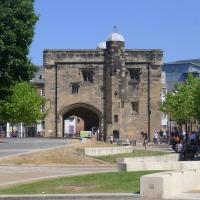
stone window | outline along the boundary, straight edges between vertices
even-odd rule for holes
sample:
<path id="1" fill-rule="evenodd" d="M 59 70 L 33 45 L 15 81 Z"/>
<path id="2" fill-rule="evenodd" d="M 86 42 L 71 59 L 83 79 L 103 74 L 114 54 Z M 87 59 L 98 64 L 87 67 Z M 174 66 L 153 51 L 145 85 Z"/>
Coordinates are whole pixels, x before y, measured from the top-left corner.
<path id="1" fill-rule="evenodd" d="M 79 83 L 72 83 L 71 86 L 71 90 L 72 94 L 78 93 L 80 87 Z"/>
<path id="2" fill-rule="evenodd" d="M 140 69 L 136 69 L 130 68 L 129 71 L 130 79 L 136 81 L 134 82 L 139 83 L 140 81 L 140 76 L 141 70 Z"/>
<path id="3" fill-rule="evenodd" d="M 45 75 L 44 74 L 40 74 L 39 77 L 39 79 L 44 80 L 45 79 Z"/>
<path id="4" fill-rule="evenodd" d="M 117 73 L 117 67 L 115 65 L 112 69 L 112 75 L 114 75 L 114 77 Z"/>
<path id="5" fill-rule="evenodd" d="M 42 105 L 41 107 L 41 111 L 42 113 L 45 112 L 45 105 Z"/>
<path id="6" fill-rule="evenodd" d="M 131 102 L 132 110 L 133 112 L 138 113 L 139 113 L 139 103 L 137 102 Z"/>
<path id="7" fill-rule="evenodd" d="M 82 73 L 84 82 L 88 82 L 93 83 L 93 78 L 94 74 L 93 70 L 89 69 L 86 69 L 82 70 Z"/>
<path id="8" fill-rule="evenodd" d="M 118 115 L 114 115 L 114 122 L 116 122 L 117 124 L 118 120 Z"/>
<path id="9" fill-rule="evenodd" d="M 45 94 L 45 89 L 43 87 L 41 90 L 41 96 L 43 96 L 44 98 Z"/>

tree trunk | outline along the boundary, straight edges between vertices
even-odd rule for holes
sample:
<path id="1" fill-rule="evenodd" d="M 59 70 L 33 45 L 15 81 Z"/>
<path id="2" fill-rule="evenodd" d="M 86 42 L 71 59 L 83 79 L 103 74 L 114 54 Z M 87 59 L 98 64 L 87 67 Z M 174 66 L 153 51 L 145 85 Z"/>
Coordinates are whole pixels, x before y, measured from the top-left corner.
<path id="1" fill-rule="evenodd" d="M 11 123 L 12 131 L 12 137 L 14 134 L 14 130 L 13 125 L 14 127 L 13 123 Z"/>
<path id="2" fill-rule="evenodd" d="M 187 121 L 185 124 L 185 131 L 187 132 L 188 131 L 187 126 Z"/>

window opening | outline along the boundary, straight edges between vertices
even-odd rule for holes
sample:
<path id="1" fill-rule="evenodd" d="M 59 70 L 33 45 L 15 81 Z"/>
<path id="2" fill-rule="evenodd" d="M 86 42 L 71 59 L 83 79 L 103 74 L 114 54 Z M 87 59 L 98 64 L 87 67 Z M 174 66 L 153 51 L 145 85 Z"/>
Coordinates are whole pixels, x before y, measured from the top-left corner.
<path id="1" fill-rule="evenodd" d="M 93 83 L 93 78 L 94 74 L 93 70 L 82 70 L 82 73 L 84 82 L 89 82 Z"/>
<path id="2" fill-rule="evenodd" d="M 139 103 L 137 102 L 133 102 L 131 103 L 132 107 L 132 111 L 136 112 L 137 114 L 139 111 Z"/>
<path id="3" fill-rule="evenodd" d="M 114 122 L 116 122 L 117 124 L 118 120 L 118 115 L 114 115 Z"/>
<path id="4" fill-rule="evenodd" d="M 45 89 L 43 87 L 41 90 L 41 96 L 43 96 L 44 98 L 45 94 Z"/>
<path id="5" fill-rule="evenodd" d="M 131 79 L 135 81 L 137 82 L 135 83 L 139 83 L 140 81 L 140 69 L 129 69 L 129 74 Z"/>
<path id="6" fill-rule="evenodd" d="M 72 83 L 71 86 L 71 91 L 74 95 L 74 93 L 78 93 L 80 87 L 79 83 Z"/>

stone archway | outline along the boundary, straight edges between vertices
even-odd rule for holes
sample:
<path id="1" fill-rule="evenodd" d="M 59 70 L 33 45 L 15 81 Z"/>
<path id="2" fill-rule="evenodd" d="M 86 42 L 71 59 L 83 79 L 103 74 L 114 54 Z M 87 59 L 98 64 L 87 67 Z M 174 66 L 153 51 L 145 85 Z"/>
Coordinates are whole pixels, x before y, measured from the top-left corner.
<path id="1" fill-rule="evenodd" d="M 62 135 L 64 138 L 65 130 L 65 120 L 70 118 L 71 117 L 75 116 L 79 119 L 83 120 L 84 124 L 84 130 L 87 131 L 92 131 L 92 129 L 96 127 L 96 129 L 98 128 L 101 132 L 102 128 L 102 113 L 95 107 L 91 105 L 83 103 L 75 103 L 77 104 L 73 104 L 63 109 L 59 114 L 59 115 L 62 120 L 62 125 L 61 132 L 62 130 Z"/>

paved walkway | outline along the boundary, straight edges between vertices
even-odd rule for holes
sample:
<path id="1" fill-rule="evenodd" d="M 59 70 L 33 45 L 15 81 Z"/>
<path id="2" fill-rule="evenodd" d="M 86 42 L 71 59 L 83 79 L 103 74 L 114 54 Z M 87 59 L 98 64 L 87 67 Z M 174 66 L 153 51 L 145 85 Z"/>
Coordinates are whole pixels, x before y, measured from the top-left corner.
<path id="1" fill-rule="evenodd" d="M 141 198 L 140 195 L 136 194 L 126 193 L 114 193 L 106 194 L 102 193 L 99 193 L 95 194 L 66 194 L 48 195 L 0 195 L 0 200 L 2 199 L 5 200 L 48 200 L 46 199 L 51 200 L 164 200 L 162 199 L 155 199 Z M 196 198 L 194 199 L 191 195 L 191 197 L 187 199 L 188 200 L 199 200 L 200 198 Z M 179 197 L 181 198 L 174 199 L 170 199 L 173 200 L 186 200 L 186 199 Z"/>
<path id="2" fill-rule="evenodd" d="M 49 200 L 113 200 L 134 200 L 132 199 L 138 200 L 142 200 L 144 199 L 140 199 L 138 195 L 130 194 L 117 193 L 113 194 L 78 194 L 60 195 L 29 195 L 23 196 L 25 195 L 7 196 L 9 195 L 0 196 L 0 200 L 2 199 L 11 200 Z"/>
<path id="3" fill-rule="evenodd" d="M 69 140 L 65 139 L 57 139 L 39 138 L 4 138 L 6 139 L 0 138 L 0 157 L 16 155 L 17 154 L 28 153 L 34 151 L 50 148 L 60 147 L 61 146 L 68 145 L 70 144 Z"/>

